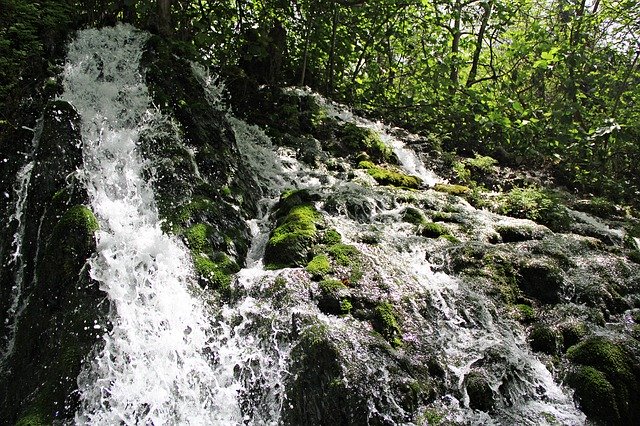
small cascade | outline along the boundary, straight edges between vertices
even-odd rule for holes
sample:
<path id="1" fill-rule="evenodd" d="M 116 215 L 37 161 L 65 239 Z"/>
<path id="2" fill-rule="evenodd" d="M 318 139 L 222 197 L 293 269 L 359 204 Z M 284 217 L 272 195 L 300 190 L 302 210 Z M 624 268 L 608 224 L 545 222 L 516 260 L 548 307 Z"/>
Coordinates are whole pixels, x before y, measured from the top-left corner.
<path id="1" fill-rule="evenodd" d="M 162 233 L 151 185 L 143 179 L 144 163 L 136 151 L 138 137 L 152 122 L 160 119 L 159 112 L 150 110 L 150 99 L 138 66 L 147 36 L 124 24 L 111 28 L 83 30 L 70 45 L 64 79 L 65 90 L 62 98 L 74 105 L 81 117 L 85 167 L 84 174 L 92 208 L 101 226 L 97 234 L 97 255 L 90 259 L 91 276 L 107 295 L 111 308 L 107 324 L 94 324 L 95 329 L 105 329 L 93 359 L 86 365 L 78 380 L 81 404 L 75 420 L 83 424 L 238 424 L 241 418 L 231 377 L 220 377 L 213 367 L 214 357 L 211 353 L 211 336 L 210 313 L 197 286 L 193 282 L 188 250 L 176 239 Z"/>
<path id="2" fill-rule="evenodd" d="M 34 162 L 33 159 L 24 165 L 18 172 L 14 189 L 16 196 L 15 206 L 13 214 L 9 217 L 8 224 L 15 223 L 15 231 L 12 242 L 12 253 L 10 254 L 9 265 L 13 266 L 15 283 L 11 289 L 10 301 L 11 300 L 4 326 L 6 330 L 6 334 L 0 347 L 0 361 L 4 359 L 10 354 L 13 349 L 15 334 L 15 329 L 18 318 L 24 302 L 22 295 L 24 280 L 24 262 L 22 252 L 23 241 L 25 229 L 25 224 L 23 217 L 28 196 Z M 37 148 L 42 131 L 42 119 L 39 119 L 34 130 L 34 136 L 32 142 L 33 152 Z"/>
<path id="3" fill-rule="evenodd" d="M 391 147 L 402 167 L 406 173 L 420 177 L 426 186 L 431 187 L 442 180 L 432 171 L 428 169 L 413 150 L 407 147 L 403 141 L 393 135 L 392 129 L 379 121 L 375 122 L 353 114 L 346 106 L 333 102 L 305 89 L 293 89 L 296 93 L 313 96 L 316 100 L 325 110 L 328 116 L 344 122 L 353 123 L 372 130 L 376 132 L 387 146 Z"/>

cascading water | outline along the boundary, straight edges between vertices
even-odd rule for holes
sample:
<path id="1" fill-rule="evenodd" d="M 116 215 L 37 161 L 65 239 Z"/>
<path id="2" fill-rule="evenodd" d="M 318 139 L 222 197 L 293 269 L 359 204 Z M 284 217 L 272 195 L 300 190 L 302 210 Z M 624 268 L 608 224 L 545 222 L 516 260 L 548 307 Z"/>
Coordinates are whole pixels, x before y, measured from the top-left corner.
<path id="1" fill-rule="evenodd" d="M 9 218 L 8 223 L 15 222 L 15 231 L 12 243 L 12 247 L 13 251 L 10 256 L 9 265 L 13 265 L 14 271 L 15 282 L 12 288 L 10 297 L 11 303 L 8 310 L 6 320 L 4 326 L 8 330 L 0 348 L 0 362 L 10 354 L 13 349 L 15 334 L 16 323 L 20 314 L 21 306 L 25 302 L 22 299 L 22 293 L 24 281 L 24 269 L 25 265 L 22 255 L 22 248 L 25 229 L 25 224 L 23 217 L 28 196 L 32 173 L 35 161 L 31 160 L 24 165 L 19 171 L 16 178 L 16 184 L 14 189 L 16 196 L 15 209 L 13 213 Z M 37 148 L 42 131 L 42 119 L 39 119 L 35 129 L 32 143 L 33 151 Z"/>
<path id="2" fill-rule="evenodd" d="M 215 372 L 209 352 L 211 331 L 208 309 L 193 282 L 188 251 L 179 241 L 162 233 L 151 187 L 142 177 L 144 163 L 135 150 L 139 134 L 159 113 L 149 109 L 150 99 L 138 66 L 146 36 L 125 25 L 112 28 L 82 31 L 70 45 L 64 79 L 63 99 L 74 105 L 81 117 L 85 178 L 92 208 L 101 226 L 97 234 L 97 255 L 90 260 L 91 276 L 107 295 L 112 308 L 107 324 L 96 324 L 95 328 L 104 328 L 103 341 L 78 379 L 81 405 L 76 417 L 77 423 L 108 424 L 235 424 L 241 420 L 231 375 L 222 376 Z"/>
<path id="3" fill-rule="evenodd" d="M 94 324 L 105 333 L 78 379 L 81 405 L 75 420 L 83 424 L 282 424 L 294 401 L 295 359 L 302 318 L 309 318 L 332 338 L 345 343 L 332 346 L 342 363 L 341 376 L 330 383 L 331 388 L 356 393 L 363 402 L 366 422 L 393 424 L 421 424 L 420 415 L 435 407 L 449 421 L 462 424 L 581 424 L 585 420 L 563 388 L 554 382 L 551 373 L 529 348 L 521 327 L 502 315 L 492 299 L 474 287 L 446 273 L 446 241 L 421 239 L 399 216 L 410 197 L 426 204 L 440 202 L 434 191 L 412 194 L 362 185 L 342 171 L 298 163 L 295 150 L 274 147 L 261 129 L 229 116 L 239 151 L 264 199 L 258 217 L 248 221 L 254 237 L 245 264 L 231 284 L 231 298 L 219 309 L 207 306 L 206 295 L 194 282 L 188 250 L 176 239 L 162 233 L 151 185 L 143 178 L 146 165 L 136 150 L 139 134 L 165 118 L 153 109 L 138 64 L 146 36 L 125 25 L 112 28 L 82 31 L 69 48 L 63 99 L 73 103 L 81 117 L 86 181 L 92 209 L 100 222 L 96 254 L 89 262 L 92 277 L 107 295 L 112 310 L 106 324 Z M 365 301 L 371 305 L 385 298 L 402 307 L 405 319 L 401 341 L 439 355 L 445 365 L 442 380 L 449 395 L 411 409 L 391 387 L 401 368 L 385 365 L 396 353 L 380 336 L 371 333 L 370 317 L 326 314 L 318 306 L 319 285 L 301 268 L 265 271 L 263 257 L 271 229 L 272 207 L 282 192 L 291 188 L 312 190 L 320 194 L 315 205 L 328 223 L 367 260 L 361 287 L 374 295 Z M 439 179 L 389 129 L 340 110 L 338 106 L 321 101 L 331 116 L 375 130 L 394 151 L 405 171 L 420 176 L 429 187 Z M 468 389 L 472 374 L 480 369 L 486 377 L 490 390 L 498 396 L 491 414 L 472 408 Z M 505 218 L 476 210 L 461 200 L 454 208 L 470 218 L 481 236 Z M 202 70 L 196 70 L 214 109 L 221 110 L 220 89 Z M 363 204 L 355 215 L 338 202 L 331 206 L 326 194 L 336 194 Z M 376 244 L 362 242 L 364 234 L 375 234 Z"/>

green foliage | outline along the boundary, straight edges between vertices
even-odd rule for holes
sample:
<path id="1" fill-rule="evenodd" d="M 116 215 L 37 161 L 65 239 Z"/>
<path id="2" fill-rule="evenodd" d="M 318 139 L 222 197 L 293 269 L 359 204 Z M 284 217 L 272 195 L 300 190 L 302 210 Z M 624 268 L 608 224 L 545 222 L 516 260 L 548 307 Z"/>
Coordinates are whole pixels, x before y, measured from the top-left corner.
<path id="1" fill-rule="evenodd" d="M 529 219 L 538 222 L 547 226 L 553 230 L 562 230 L 567 228 L 570 222 L 569 216 L 566 210 L 554 194 L 536 187 L 530 187 L 526 188 L 514 188 L 502 199 L 502 203 L 499 209 L 500 213 L 516 217 Z"/>

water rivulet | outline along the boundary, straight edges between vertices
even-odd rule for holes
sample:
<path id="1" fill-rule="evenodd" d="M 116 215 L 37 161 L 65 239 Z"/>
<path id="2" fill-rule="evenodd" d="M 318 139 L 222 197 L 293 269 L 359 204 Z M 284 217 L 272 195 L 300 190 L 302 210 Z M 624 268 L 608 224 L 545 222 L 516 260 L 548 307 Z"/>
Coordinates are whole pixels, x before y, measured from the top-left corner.
<path id="1" fill-rule="evenodd" d="M 584 424 L 586 419 L 605 424 L 624 424 L 638 420 L 640 266 L 633 218 L 602 218 L 556 205 L 552 217 L 529 217 L 517 198 L 527 191 L 483 195 L 469 187 L 449 184 L 430 169 L 430 160 L 442 165 L 426 139 L 361 118 L 307 90 L 261 87 L 237 70 L 229 69 L 218 79 L 180 57 L 178 45 L 123 24 L 112 28 L 82 30 L 69 46 L 60 99 L 49 103 L 36 130 L 34 149 L 17 180 L 2 235 L 11 236 L 2 246 L 3 349 L 0 417 L 21 424 L 188 424 L 263 425 Z"/>

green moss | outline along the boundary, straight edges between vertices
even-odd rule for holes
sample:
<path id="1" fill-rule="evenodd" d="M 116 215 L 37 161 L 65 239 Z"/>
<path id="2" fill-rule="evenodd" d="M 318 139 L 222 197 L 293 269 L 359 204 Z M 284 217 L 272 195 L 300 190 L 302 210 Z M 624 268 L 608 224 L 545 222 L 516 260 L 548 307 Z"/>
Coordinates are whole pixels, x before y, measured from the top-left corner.
<path id="1" fill-rule="evenodd" d="M 355 246 L 339 243 L 331 246 L 328 250 L 329 253 L 335 260 L 339 265 L 348 266 L 352 266 L 360 261 L 360 252 Z"/>
<path id="2" fill-rule="evenodd" d="M 314 279 L 320 279 L 322 278 L 331 271 L 331 267 L 329 259 L 327 255 L 323 254 L 319 254 L 312 259 L 307 265 L 306 270 L 311 274 Z"/>
<path id="3" fill-rule="evenodd" d="M 365 169 L 371 169 L 376 167 L 374 163 L 370 161 L 366 160 L 365 160 L 358 162 L 358 168 Z"/>
<path id="4" fill-rule="evenodd" d="M 218 253 L 212 259 L 208 256 L 204 254 L 194 254 L 193 257 L 194 266 L 201 279 L 203 286 L 207 286 L 211 285 L 214 289 L 218 289 L 226 292 L 230 287 L 232 275 L 240 270 L 239 266 L 236 263 L 223 253 Z"/>
<path id="5" fill-rule="evenodd" d="M 468 194 L 471 191 L 469 187 L 461 185 L 457 185 L 438 183 L 432 188 L 436 191 L 441 192 L 452 195 L 461 196 Z"/>
<path id="6" fill-rule="evenodd" d="M 333 294 L 340 290 L 348 288 L 339 280 L 327 279 L 320 281 L 319 286 L 320 290 L 325 293 L 329 293 Z"/>
<path id="7" fill-rule="evenodd" d="M 478 372 L 472 371 L 467 376 L 465 379 L 466 390 L 469 397 L 469 406 L 474 409 L 477 409 L 482 411 L 489 412 L 493 409 L 495 402 L 493 392 L 486 378 Z"/>
<path id="8" fill-rule="evenodd" d="M 395 347 L 398 347 L 402 345 L 401 335 L 401 331 L 395 314 L 395 310 L 389 302 L 382 302 L 376 306 L 374 311 L 373 328 Z"/>
<path id="9" fill-rule="evenodd" d="M 194 253 L 207 252 L 209 249 L 209 244 L 208 239 L 211 233 L 212 229 L 210 225 L 200 223 L 192 226 L 187 229 L 184 234 L 187 241 L 188 246 Z"/>
<path id="10" fill-rule="evenodd" d="M 525 323 L 531 323 L 537 319 L 537 315 L 533 307 L 523 304 L 519 304 L 515 306 L 517 314 L 518 321 Z"/>
<path id="11" fill-rule="evenodd" d="M 24 416 L 19 419 L 15 424 L 15 426 L 44 426 L 52 424 L 50 421 L 46 421 L 45 417 L 40 414 L 35 413 L 31 413 Z"/>
<path id="12" fill-rule="evenodd" d="M 442 238 L 454 244 L 460 243 L 460 240 L 454 236 L 448 234 L 445 234 L 440 236 L 440 238 Z"/>
<path id="13" fill-rule="evenodd" d="M 422 185 L 422 181 L 419 177 L 405 174 L 394 170 L 377 166 L 374 166 L 367 169 L 367 173 L 375 179 L 379 184 L 383 185 L 416 189 Z"/>
<path id="14" fill-rule="evenodd" d="M 92 234 L 100 228 L 97 220 L 93 213 L 86 207 L 82 205 L 78 205 L 72 207 L 65 213 L 55 227 L 59 229 L 64 229 L 68 231 L 73 231 L 73 230 L 85 232 L 89 234 Z"/>
<path id="15" fill-rule="evenodd" d="M 621 347 L 601 337 L 592 337 L 570 348 L 567 352 L 567 357 L 573 362 L 577 364 L 594 367 L 605 373 L 611 379 L 623 379 L 628 380 L 633 377 L 630 365 L 630 359 Z"/>
<path id="16" fill-rule="evenodd" d="M 572 346 L 576 344 L 586 336 L 587 332 L 587 328 L 584 323 L 580 322 L 572 322 L 574 321 L 565 323 L 560 326 L 560 331 L 562 335 L 563 345 L 565 349 L 567 349 Z"/>
<path id="17" fill-rule="evenodd" d="M 345 298 L 340 301 L 340 309 L 343 314 L 349 314 L 351 311 L 353 307 L 351 302 L 350 301 L 350 300 Z"/>
<path id="18" fill-rule="evenodd" d="M 390 158 L 392 150 L 386 146 L 377 133 L 371 129 L 360 127 L 351 123 L 346 123 L 341 130 L 341 138 L 346 147 L 352 152 L 364 151 L 368 153 L 372 158 L 384 161 L 388 160 Z"/>
<path id="19" fill-rule="evenodd" d="M 336 244 L 341 243 L 342 239 L 342 237 L 340 233 L 334 229 L 327 229 L 323 235 L 322 242 L 327 245 L 332 245 Z"/>
<path id="20" fill-rule="evenodd" d="M 616 400 L 616 395 L 614 387 L 607 379 L 606 375 L 600 371 L 590 366 L 581 366 L 573 373 L 568 376 L 568 382 L 575 390 L 575 395 L 583 412 L 591 419 L 602 421 L 605 424 L 620 424 L 620 414 Z"/>
<path id="21" fill-rule="evenodd" d="M 431 222 L 423 223 L 419 228 L 419 234 L 425 237 L 430 238 L 437 238 L 445 235 L 449 235 L 448 229 L 443 225 Z"/>
<path id="22" fill-rule="evenodd" d="M 570 222 L 570 218 L 566 209 L 560 202 L 556 196 L 549 192 L 539 188 L 533 187 L 526 188 L 514 188 L 501 199 L 501 204 L 498 210 L 500 213 L 516 217 L 529 219 L 545 225 L 555 231 L 563 230 L 567 228 Z"/>
<path id="23" fill-rule="evenodd" d="M 589 338 L 570 348 L 567 352 L 567 358 L 575 364 L 584 367 L 590 367 L 602 374 L 598 374 L 591 370 L 579 369 L 578 371 L 589 372 L 590 381 L 584 380 L 573 380 L 570 384 L 575 387 L 577 393 L 584 398 L 589 401 L 592 395 L 603 397 L 602 387 L 606 381 L 614 386 L 615 404 L 608 399 L 604 418 L 619 414 L 620 422 L 627 424 L 640 415 L 640 397 L 637 393 L 638 385 L 638 379 L 636 375 L 638 370 L 638 362 L 619 345 L 607 340 L 603 337 L 596 336 Z M 593 412 L 591 416 L 601 416 L 597 412 Z M 608 394 L 610 389 L 606 388 Z"/>
<path id="24" fill-rule="evenodd" d="M 321 222 L 322 216 L 311 204 L 303 204 L 292 207 L 287 215 L 282 222 L 272 233 L 267 245 L 265 256 L 266 265 L 291 266 L 304 266 L 307 262 L 307 256 L 310 249 L 316 242 L 318 238 L 317 224 Z"/>
<path id="25" fill-rule="evenodd" d="M 548 326 L 541 324 L 536 324 L 529 333 L 529 340 L 531 348 L 535 351 L 546 353 L 552 355 L 557 352 L 558 337 L 556 332 Z"/>
<path id="26" fill-rule="evenodd" d="M 420 225 L 426 223 L 426 220 L 423 214 L 420 210 L 413 207 L 408 207 L 401 213 L 402 217 L 402 221 L 410 223 L 417 225 Z"/>

